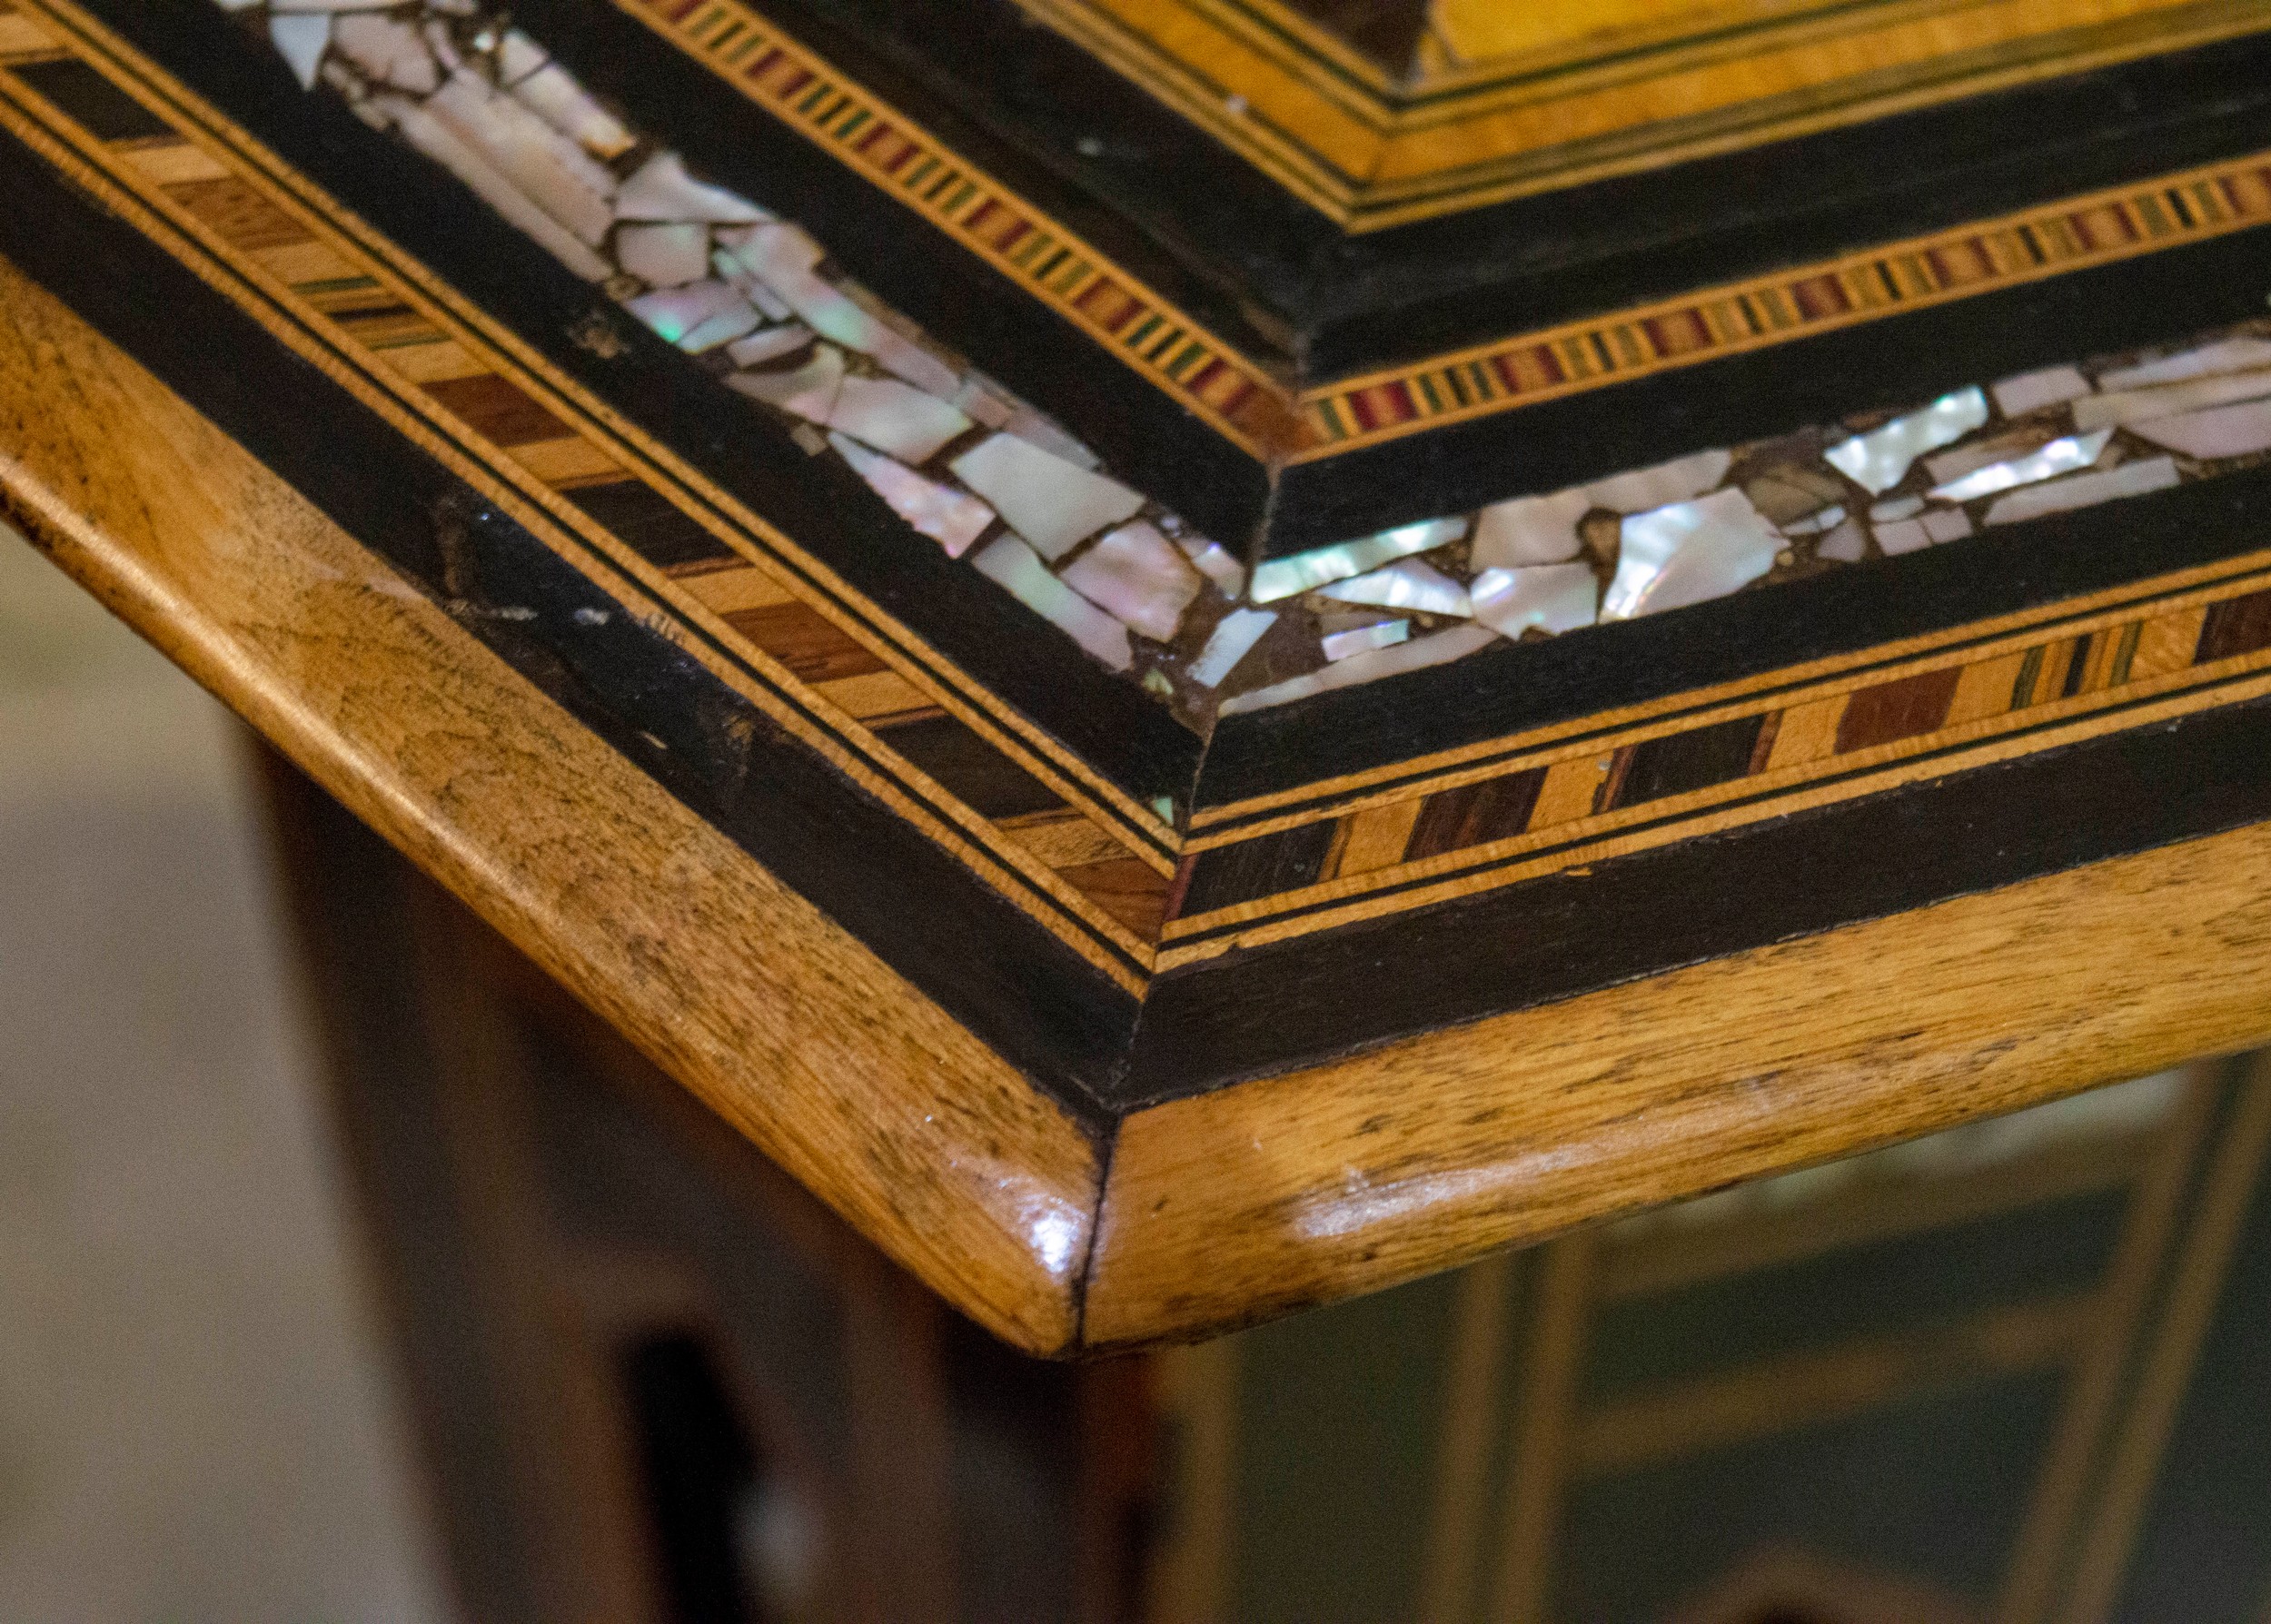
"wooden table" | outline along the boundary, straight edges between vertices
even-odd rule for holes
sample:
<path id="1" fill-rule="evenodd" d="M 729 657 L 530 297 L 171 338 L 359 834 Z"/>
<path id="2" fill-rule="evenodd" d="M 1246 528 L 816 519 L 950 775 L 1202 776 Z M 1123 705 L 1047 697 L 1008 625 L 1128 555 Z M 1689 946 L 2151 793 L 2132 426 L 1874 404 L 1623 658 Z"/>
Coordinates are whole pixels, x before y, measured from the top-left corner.
<path id="1" fill-rule="evenodd" d="M 1996 0 L 1929 21 L 1904 5 L 1663 15 L 1637 5 L 1334 6 L 1307 0 L 524 0 L 521 5 L 0 0 L 0 490 L 15 523 L 321 785 L 911 1276 L 1016 1347 L 1056 1355 L 1190 1339 L 1393 1284 L 1624 1213 L 1891 1143 L 2271 1035 L 2271 32 L 2254 5 Z M 312 918 L 342 879 L 342 832 L 300 879 Z"/>

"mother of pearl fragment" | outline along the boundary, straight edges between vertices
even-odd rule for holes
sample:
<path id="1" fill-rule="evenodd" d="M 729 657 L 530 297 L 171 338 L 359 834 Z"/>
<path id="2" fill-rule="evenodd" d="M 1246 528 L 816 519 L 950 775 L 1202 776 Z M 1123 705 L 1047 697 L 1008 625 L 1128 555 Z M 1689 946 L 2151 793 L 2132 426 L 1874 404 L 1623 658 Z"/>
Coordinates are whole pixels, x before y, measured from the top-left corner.
<path id="1" fill-rule="evenodd" d="M 1474 619 L 1506 636 L 1514 637 L 1532 626 L 1555 634 L 1594 623 L 1598 617 L 1599 587 L 1592 568 L 1581 562 L 1487 570 L 1471 584 Z"/>
<path id="2" fill-rule="evenodd" d="M 1011 527 L 1044 556 L 1054 560 L 1098 530 L 1133 517 L 1143 505 L 1143 496 L 1119 482 L 1070 464 L 1009 433 L 997 433 L 952 461 L 951 469 L 965 484 L 994 505 Z"/>
<path id="3" fill-rule="evenodd" d="M 1472 561 L 1477 569 L 1562 563 L 1577 558 L 1582 544 L 1576 525 L 1593 506 L 1593 499 L 1582 489 L 1546 496 L 1522 498 L 1496 503 L 1483 509 L 1477 518 L 1472 549 Z"/>
<path id="4" fill-rule="evenodd" d="M 1175 547 L 1151 524 L 1140 521 L 1111 530 L 1061 571 L 1061 580 L 1145 637 L 1163 643 L 1175 638 L 1183 616 L 1202 588 L 1202 582 Z"/>
<path id="5" fill-rule="evenodd" d="M 1127 628 L 1062 583 L 1047 569 L 1037 554 L 1016 535 L 1003 535 L 974 556 L 971 562 L 977 569 L 1067 634 L 1086 651 L 1116 670 L 1126 670 L 1134 662 Z"/>
<path id="6" fill-rule="evenodd" d="M 1627 517 L 1622 523 L 1619 568 L 1601 607 L 1602 619 L 1620 619 L 1676 608 L 1727 595 L 1768 572 L 1784 542 L 1740 490 L 1731 489 L 1694 500 Z"/>
<path id="7" fill-rule="evenodd" d="M 899 517 L 920 533 L 938 541 L 951 557 L 960 557 L 994 521 L 994 512 L 976 498 L 927 480 L 885 456 L 870 451 L 838 432 L 830 434 L 829 443 Z"/>
<path id="8" fill-rule="evenodd" d="M 1988 421 L 1988 405 L 1983 391 L 1975 387 L 1947 395 L 1918 411 L 1909 413 L 1828 449 L 1824 460 L 1872 493 L 1878 495 L 1899 484 L 1917 458 L 1954 441 Z"/>

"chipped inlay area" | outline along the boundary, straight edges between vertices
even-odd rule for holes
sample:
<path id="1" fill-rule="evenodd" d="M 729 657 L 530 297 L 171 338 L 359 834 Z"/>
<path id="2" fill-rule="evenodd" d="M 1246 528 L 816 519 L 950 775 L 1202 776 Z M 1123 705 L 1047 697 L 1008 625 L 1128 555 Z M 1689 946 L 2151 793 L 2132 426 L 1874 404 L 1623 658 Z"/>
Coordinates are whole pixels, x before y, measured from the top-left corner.
<path id="1" fill-rule="evenodd" d="M 499 9 L 472 0 L 217 0 L 263 34 L 307 87 L 329 84 L 372 126 L 393 131 L 719 381 L 774 412 L 811 455 L 840 457 L 910 530 L 976 569 L 1097 660 L 1166 702 L 1194 725 L 1467 657 L 1502 639 L 1554 637 L 1932 545 L 2059 510 L 2141 494 L 2254 464 L 2271 446 L 2271 325 L 2256 323 L 2203 336 L 2168 353 L 2102 358 L 1957 391 L 1920 407 L 1693 454 L 1564 491 L 1516 499 L 1248 566 L 1111 472 L 1072 435 L 843 274 L 811 234 L 750 200 L 706 182 L 582 85 Z"/>

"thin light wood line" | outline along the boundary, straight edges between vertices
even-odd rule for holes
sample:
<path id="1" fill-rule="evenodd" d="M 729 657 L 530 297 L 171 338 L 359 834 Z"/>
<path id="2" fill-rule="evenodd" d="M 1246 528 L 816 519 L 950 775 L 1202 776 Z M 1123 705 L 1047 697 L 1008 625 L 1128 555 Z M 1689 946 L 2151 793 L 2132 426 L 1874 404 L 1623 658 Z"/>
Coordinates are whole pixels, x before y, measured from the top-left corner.
<path id="1" fill-rule="evenodd" d="M 1422 1035 L 1133 1112 L 1120 1124 L 1085 1304 L 1084 1334 L 1096 1347 L 1127 1346 L 1330 1302 L 1648 1206 L 1830 1159 L 2266 1040 L 2271 1022 L 2262 986 L 2271 962 L 2271 825 L 2258 824 L 2119 857 Z"/>
<path id="2" fill-rule="evenodd" d="M 2271 1054 L 2248 1059 L 2236 1106 L 2224 1142 L 2216 1151 L 2201 1200 L 2106 1474 L 2104 1491 L 2079 1547 L 2080 1559 L 2073 1588 L 2057 1616 L 2063 1624 L 2105 1624 L 2116 1603 L 2190 1375 L 2207 1336 L 2225 1278 L 2271 1146 Z"/>
<path id="3" fill-rule="evenodd" d="M 2246 702 L 2271 692 L 2271 651 L 2234 661 L 2246 673 L 2238 680 L 2195 688 L 2139 704 L 2116 716 L 2081 714 L 2060 725 L 2055 705 L 2036 708 L 2051 725 L 2017 738 L 2002 733 L 1971 742 L 1970 725 L 1942 737 L 1929 758 L 1896 745 L 1851 753 L 1852 776 L 1828 787 L 1800 782 L 1778 791 L 1774 774 L 1739 779 L 1686 797 L 1618 809 L 1603 832 L 1588 837 L 1551 830 L 1502 842 L 1507 859 L 1498 858 L 1499 842 L 1412 866 L 1422 872 L 1473 863 L 1475 870 L 1429 883 L 1399 882 L 1409 888 L 1365 897 L 1367 875 L 1312 888 L 1334 904 L 1294 918 L 1263 916 L 1255 923 L 1187 945 L 1172 929 L 1155 962 L 1162 971 L 1263 946 L 1498 889 L 1525 880 L 1841 802 L 1892 787 L 2045 753 L 2058 748 Z M 1203 916 L 1190 930 L 1218 928 L 1218 921 Z M 1548 854 L 1523 862 L 1519 853 L 1542 847 Z M 1281 906 L 1298 906 L 1308 898 L 1295 892 Z M 2078 710 L 2089 695 L 2058 703 Z M 1713 806 L 1741 797 L 1743 805 Z M 1357 893 L 1352 901 L 1337 901 L 1344 892 Z"/>
<path id="4" fill-rule="evenodd" d="M 2185 7 L 2205 18 L 2171 24 L 2163 6 L 2061 34 L 2034 34 L 1836 82 L 1846 94 L 1828 98 L 1817 85 L 1766 99 L 1733 99 L 1705 119 L 1628 122 L 1589 144 L 1589 158 L 1508 151 L 1458 163 L 1397 164 L 1412 147 L 1523 108 L 1619 94 L 1673 75 L 1760 55 L 1759 47 L 1707 44 L 1656 48 L 1656 63 L 1574 64 L 1542 75 L 1542 61 L 1525 63 L 1524 84 L 1506 85 L 1504 64 L 1478 64 L 1449 78 L 1401 84 L 1344 46 L 1330 51 L 1332 68 L 1299 60 L 1320 31 L 1257 15 L 1225 19 L 1222 8 L 1194 4 L 1151 8 L 1193 14 L 1222 41 L 1255 54 L 1266 82 L 1220 79 L 1134 19 L 1131 7 L 1081 0 L 1021 0 L 1026 9 L 1218 137 L 1276 182 L 1355 234 L 1444 215 L 1666 163 L 1747 148 L 2043 78 L 2170 51 L 2247 31 L 2249 20 L 2238 7 Z M 1899 23 L 1900 19 L 1800 18 L 1781 25 L 1769 51 L 1785 51 Z M 1327 154 L 1327 144 L 1363 152 L 1358 167 Z M 1260 115 L 1260 103 L 1282 109 L 1274 118 Z"/>
<path id="5" fill-rule="evenodd" d="M 2072 1358 L 2101 1315 L 2098 1297 L 2089 1295 L 2000 1306 L 1960 1322 L 1781 1356 L 1608 1401 L 1577 1418 L 1572 1428 L 1572 1471 L 1578 1475 L 1604 1476 L 1639 1471 L 1664 1462 L 1866 1412 L 1913 1392 L 2054 1367 Z"/>
<path id="6" fill-rule="evenodd" d="M 2089 1467 L 2103 1445 L 2123 1372 L 2132 1358 L 2149 1298 L 2177 1229 L 2178 1211 L 2189 1173 L 2201 1151 L 2221 1089 L 2220 1065 L 2190 1067 L 2183 1098 L 2138 1181 L 2104 1289 L 2104 1312 L 2067 1397 L 2006 1571 L 1997 1614 L 1999 1624 L 2039 1624 L 2087 1492 Z"/>
<path id="7" fill-rule="evenodd" d="M 2262 550 L 1978 622 L 1973 622 L 1620 708 L 1592 714 L 1201 810 L 1192 819 L 1194 829 L 1205 832 L 1234 819 L 1254 818 L 1253 830 L 1279 829 L 1393 802 L 1513 769 L 1612 749 L 1644 738 L 1672 734 L 1770 709 L 1785 708 L 1949 667 L 1965 668 L 2050 639 L 2072 637 L 2137 618 L 2155 619 L 2246 593 L 2271 582 L 2271 550 Z M 1343 796 L 1356 797 L 1268 819 L 1259 817 L 1283 806 Z M 1192 841 L 1192 849 L 1233 842 L 1233 837 Z M 1384 779 L 1397 780 L 1383 790 L 1372 788 Z"/>
<path id="8" fill-rule="evenodd" d="M 1061 1352 L 1076 1335 L 1072 1290 L 1101 1173 L 1094 1147 L 1060 1108 L 897 973 L 547 698 L 434 604 L 44 290 L 0 262 L 0 505 L 49 556 L 543 967 L 892 1256 L 997 1333 L 1033 1352 Z"/>
<path id="9" fill-rule="evenodd" d="M 2134 35 L 2125 41 L 2113 30 L 2102 44 L 2066 54 L 1975 52 L 1970 72 L 1889 91 L 1861 87 L 1846 100 L 1825 104 L 1820 96 L 1806 92 L 1782 104 L 1792 109 L 1780 119 L 1736 119 L 1634 156 L 1625 152 L 1608 153 L 1588 163 L 1540 175 L 1520 160 L 1487 164 L 1454 206 L 1469 209 L 1603 180 L 1669 161 L 1687 162 L 1750 150 L 1767 141 L 1790 140 L 1940 105 L 1960 97 L 1982 96 L 2052 77 L 2072 75 L 2233 37 L 2257 25 L 2233 5 L 2221 22 L 2205 22 L 2147 40 Z M 1442 216 L 1446 212 L 1428 180 L 1371 187 L 1372 198 L 1350 217 L 1348 230 L 1359 234 Z M 1393 141 L 1378 164 L 1383 168 L 1394 154 Z"/>
<path id="10" fill-rule="evenodd" d="M 386 369 L 380 355 L 361 351 L 326 318 L 261 266 L 243 267 L 216 233 L 130 170 L 113 173 L 114 154 L 100 144 L 74 153 L 37 124 L 0 86 L 0 121 L 51 162 L 105 198 L 123 217 L 457 475 L 487 496 L 566 561 L 770 716 L 775 721 L 1014 901 L 1016 886 L 1003 883 L 1016 874 L 1023 889 L 1050 897 L 1056 911 L 1020 905 L 1021 910 L 1130 993 L 1139 992 L 1153 953 L 1150 946 L 912 765 L 899 760 L 865 728 L 745 639 L 739 659 L 764 678 L 759 684 L 700 639 L 689 637 L 633 579 L 659 575 L 603 531 L 605 567 L 560 543 L 559 497 L 416 386 Z M 911 799 L 893 777 L 907 779 L 937 804 L 935 813 Z M 229 277 L 260 289 L 262 299 L 243 298 Z M 197 254 L 183 254 L 176 241 L 196 244 Z M 1067 915 L 1085 928 L 1066 929 Z"/>
<path id="11" fill-rule="evenodd" d="M 1573 850 L 1582 844 L 1739 801 L 1753 807 L 1747 822 L 1772 815 L 1755 810 L 1755 804 L 1802 796 L 1808 807 L 1851 797 L 1864 775 L 1870 790 L 1926 769 L 1934 777 L 1956 769 L 1949 754 L 2007 740 L 2028 744 L 2024 749 L 1991 751 L 1988 759 L 2038 753 L 2058 744 L 2128 729 L 2146 708 L 2158 720 L 2176 713 L 2167 707 L 2195 698 L 2185 711 L 2237 701 L 2220 697 L 2235 678 L 2271 669 L 2269 648 L 2011 708 L 1879 744 L 1734 776 L 1682 795 L 1662 797 L 1555 823 L 1534 824 L 1505 838 L 1300 886 L 1177 919 L 1165 935 L 1169 944 L 1240 926 L 1260 925 L 1290 911 L 1325 903 L 1350 902 L 1441 876 L 1454 883 L 1533 851 L 1553 851 L 1573 863 L 1588 859 Z M 1592 758 L 1589 750 L 1561 757 L 1553 764 Z M 1513 774 L 1495 772 L 1468 781 L 1489 782 Z M 1631 748 L 1621 743 L 1603 758 Z"/>
<path id="12" fill-rule="evenodd" d="M 1234 1573 L 1236 1496 L 1238 1342 L 1233 1337 L 1165 1352 L 1158 1355 L 1180 1443 L 1170 1523 L 1149 1577 L 1145 1616 L 1148 1624 L 1235 1624 L 1228 1612 Z"/>
<path id="13" fill-rule="evenodd" d="M 1512 335 L 1441 354 L 1421 366 L 1402 363 L 1303 391 L 1302 403 L 1310 409 L 1372 389 L 1409 384 L 1426 372 L 1487 361 L 1515 351 L 1572 342 L 1705 306 L 1778 292 L 1811 280 L 1871 277 L 1884 262 L 1929 254 L 1937 249 L 2056 224 L 2077 213 L 2129 204 L 2134 199 L 2219 182 L 2262 167 L 2271 152 L 2259 151 L 2109 186 L 1917 236 L 1872 245 L 1805 266 L 1690 291 L 1642 306 Z M 1290 455 L 1293 464 L 1331 457 L 1355 444 L 1374 445 L 1432 429 L 1716 359 L 1869 323 L 1895 313 L 1963 301 L 1984 292 L 2028 285 L 2092 266 L 2142 257 L 2182 243 L 2212 240 L 2263 223 L 2262 213 L 2232 210 L 2226 219 L 2182 224 L 2159 236 L 2142 235 L 2113 245 L 2085 247 L 2033 263 L 1998 267 L 1994 275 L 1909 292 L 1879 304 L 1851 300 L 1840 313 L 1810 317 L 1791 327 L 1768 329 L 1675 354 L 1657 353 L 1643 362 L 1321 441 Z"/>
<path id="14" fill-rule="evenodd" d="M 1286 395 L 1267 371 L 1053 216 L 1033 204 L 789 34 L 738 0 L 715 0 L 674 17 L 651 0 L 613 0 L 619 9 L 691 58 L 750 103 L 977 255 L 1089 337 L 1099 348 L 1247 454 L 1265 460 L 1274 446 L 1216 408 L 1156 359 L 1126 342 L 1126 332 L 1100 322 L 1079 300 L 1064 297 L 970 223 L 986 210 L 971 196 L 947 207 L 893 182 L 893 172 L 866 154 L 862 142 L 839 135 L 840 114 L 826 127 L 767 95 L 746 73 L 729 73 L 690 25 L 707 13 L 738 12 L 810 77 L 825 80 L 858 100 L 910 141 L 947 158 L 980 196 L 1047 231 L 1070 251 L 1095 265 L 1108 267 L 1113 279 L 1150 311 L 1205 349 L 1214 362 L 1241 373 L 1243 382 L 1267 400 L 1284 406 Z M 1297 420 L 1285 411 L 1287 429 Z"/>
<path id="15" fill-rule="evenodd" d="M 1493 1588 L 1484 1614 L 1488 1624 L 1546 1624 L 1550 1601 L 1552 1547 L 1560 1523 L 1563 1480 L 1568 1472 L 1577 1383 L 1590 1326 L 1594 1237 L 1582 1233 L 1552 1243 L 1540 1256 L 1534 1326 L 1523 1387 L 1511 1439 L 1507 1498 Z"/>
<path id="16" fill-rule="evenodd" d="M 1522 1260 L 1515 1253 L 1503 1253 L 1471 1266 L 1460 1278 L 1444 1400 L 1440 1416 L 1433 1509 L 1427 1527 L 1415 1616 L 1418 1624 L 1464 1624 L 1476 1586 L 1492 1448 L 1499 1435 L 1498 1407 L 1515 1276 Z"/>
<path id="17" fill-rule="evenodd" d="M 479 338 L 472 347 L 570 426 L 580 424 L 626 467 L 749 562 L 774 574 L 785 570 L 817 589 L 812 607 L 848 630 L 886 643 L 873 652 L 1076 804 L 1095 803 L 1097 813 L 1134 841 L 1174 848 L 1175 837 L 1133 797 L 1106 779 L 772 525 L 620 413 L 273 153 L 255 136 L 222 114 L 67 0 L 21 0 L 76 37 L 77 50 L 124 89 L 219 142 L 263 178 L 264 191 L 280 188 L 336 234 L 406 282 Z M 1077 782 L 1079 789 L 1059 787 L 1060 772 Z M 690 508 L 676 492 L 681 489 L 699 499 Z"/>
<path id="18" fill-rule="evenodd" d="M 1310 425 L 1282 446 L 1266 442 L 1228 419 L 1156 365 L 1132 356 L 1120 333 L 1099 322 L 1077 300 L 1023 275 L 1022 268 L 955 213 L 941 211 L 904 192 L 853 143 L 816 129 L 764 94 L 742 74 L 728 74 L 689 26 L 691 21 L 722 8 L 756 15 L 737 0 L 717 0 L 680 19 L 661 15 L 650 0 L 614 0 L 624 12 L 708 67 L 724 82 L 883 189 L 886 194 L 917 210 L 1020 282 L 1025 290 L 1080 327 L 1096 342 L 1136 368 L 1140 376 L 1209 422 L 1218 432 L 1254 455 L 1298 461 L 1330 456 L 1473 416 L 1515 409 L 1552 396 L 1549 394 L 1513 394 L 1472 408 L 1322 440 L 1316 428 L 1325 403 L 1350 399 L 1354 392 L 1387 381 L 1409 386 L 1423 374 L 1545 339 L 1537 334 L 1517 335 L 1353 380 L 1339 380 L 1295 393 L 1277 382 L 1269 369 L 1205 329 L 1056 220 L 944 147 L 902 112 L 888 105 L 797 41 L 770 18 L 762 19 L 762 28 L 774 46 L 802 60 L 806 70 L 872 104 L 878 115 L 951 157 L 957 167 L 1010 208 L 1134 291 L 1161 320 L 1201 340 L 1217 364 L 1236 369 L 1255 393 L 1268 400 L 1294 423 Z M 1168 93 L 1185 111 L 1233 139 L 1267 128 L 1267 123 L 1240 100 L 1201 91 L 1195 94 Z M 1704 353 L 1722 354 L 1916 306 L 1915 299 L 1851 313 L 1845 322 L 1815 321 L 1742 342 L 1715 346 Z M 1907 255 L 2003 223 L 1996 221 L 1944 233 L 1884 244 L 1869 258 Z M 2076 54 L 2072 68 L 2173 48 L 2177 35 L 2164 41 L 2109 46 Z M 1969 84 L 1976 91 L 2040 76 L 2052 68 L 2028 64 L 1978 76 Z M 1909 95 L 1878 96 L 1869 104 L 1889 112 L 1944 98 L 1944 88 L 1929 87 Z M 2185 41 L 2219 37 L 2244 31 L 2249 25 L 2244 14 L 2239 18 L 2177 32 Z M 1756 134 L 1738 131 L 1729 137 L 1692 144 L 1697 153 L 1750 144 Z M 1612 316 L 1595 326 L 1641 321 L 1662 312 L 1653 305 Z M 1800 121 L 1791 131 L 1849 122 L 1857 113 L 1847 110 L 1819 119 Z M 1744 283 L 1702 291 L 1677 307 L 1725 298 Z M 1084 27 L 1085 43 L 1101 54 L 1116 55 L 1106 37 Z M 1661 355 L 1648 371 L 1691 364 L 1696 357 Z M 1933 297 L 1967 297 L 1985 290 L 1988 283 L 1969 283 Z M 1644 374 L 1641 370 L 1629 370 L 1572 387 L 1588 387 Z M 1832 274 L 1848 262 L 1841 259 L 1791 274 Z M 2014 272 L 1992 283 L 2009 286 L 2032 278 Z M 2045 271 L 2051 275 L 2089 261 L 2083 260 Z M 2073 200 L 2073 207 L 2086 207 L 2097 194 Z M 2184 233 L 2193 237 L 2213 230 L 2206 227 Z M 1361 230 L 1389 220 L 1362 222 Z M 1411 216 L 1414 205 L 1405 205 L 1400 213 Z M 1063 23 L 1077 13 L 1056 16 Z M 1417 213 L 1434 212 L 1423 203 Z"/>

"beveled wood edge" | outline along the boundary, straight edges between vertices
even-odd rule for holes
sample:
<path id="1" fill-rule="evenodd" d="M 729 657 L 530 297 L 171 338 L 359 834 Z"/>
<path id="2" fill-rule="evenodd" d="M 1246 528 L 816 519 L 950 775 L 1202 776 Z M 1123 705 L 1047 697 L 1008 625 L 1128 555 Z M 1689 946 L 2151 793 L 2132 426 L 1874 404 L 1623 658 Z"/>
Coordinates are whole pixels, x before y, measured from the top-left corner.
<path id="1" fill-rule="evenodd" d="M 2060 873 L 1430 1035 L 1340 1061 L 1135 1112 L 1122 1122 L 1110 1164 L 1085 1300 L 1082 1346 L 1097 1350 L 1205 1336 L 1314 1304 L 1373 1291 L 1640 1208 L 1830 1159 L 2271 1037 L 2271 826 L 2260 825 Z"/>
<path id="2" fill-rule="evenodd" d="M 1077 1292 L 1099 1183 L 1099 1151 L 1054 1103 L 856 940 L 601 742 L 131 359 L 20 273 L 0 262 L 0 510 L 58 565 L 910 1272 L 1002 1338 L 1036 1353 L 1066 1352 L 1076 1340 Z"/>
<path id="3" fill-rule="evenodd" d="M 1122 1124 L 1102 1186 L 1097 1149 L 1050 1101 L 852 938 L 598 740 L 131 360 L 10 267 L 0 268 L 0 504 L 59 564 L 897 1261 L 987 1327 L 1026 1350 L 1052 1354 L 1195 1337 L 1410 1278 L 1623 1211 L 1839 1155 L 2271 1035 L 2271 1005 L 2253 985 L 2271 961 L 2271 827 L 2122 858 L 1407 1041 L 1350 1059 L 1136 1113 Z"/>

